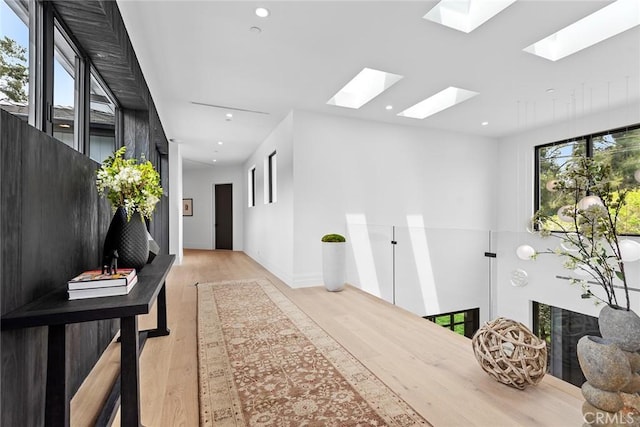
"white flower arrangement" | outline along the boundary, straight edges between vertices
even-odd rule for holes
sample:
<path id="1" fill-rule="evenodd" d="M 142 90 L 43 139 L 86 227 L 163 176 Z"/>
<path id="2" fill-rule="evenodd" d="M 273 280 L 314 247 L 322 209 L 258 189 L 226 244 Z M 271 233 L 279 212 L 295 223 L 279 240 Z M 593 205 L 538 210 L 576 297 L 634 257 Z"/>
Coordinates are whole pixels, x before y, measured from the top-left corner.
<path id="1" fill-rule="evenodd" d="M 114 209 L 122 207 L 126 210 L 128 219 L 137 211 L 145 218 L 150 218 L 156 205 L 159 201 L 163 191 L 160 185 L 160 176 L 151 163 L 143 159 L 139 164 L 136 159 L 123 159 L 127 147 L 122 147 L 106 160 L 97 172 L 96 186 L 100 194 L 106 196 Z"/>

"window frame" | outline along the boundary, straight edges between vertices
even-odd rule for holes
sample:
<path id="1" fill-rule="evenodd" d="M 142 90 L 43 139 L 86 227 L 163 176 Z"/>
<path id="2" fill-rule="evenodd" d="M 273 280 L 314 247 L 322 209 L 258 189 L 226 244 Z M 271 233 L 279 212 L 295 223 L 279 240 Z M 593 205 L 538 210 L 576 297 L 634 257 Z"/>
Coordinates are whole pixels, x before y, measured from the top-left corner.
<path id="1" fill-rule="evenodd" d="M 447 328 L 454 332 L 459 333 L 455 329 L 456 326 L 462 325 L 464 328 L 464 334 L 459 334 L 471 339 L 480 326 L 479 315 L 479 307 L 477 307 L 468 309 L 432 315 L 423 316 L 423 318 L 439 325 L 440 326 Z M 449 317 L 448 323 L 437 323 L 436 318 Z M 460 321 L 455 321 L 455 315 L 464 314 L 464 320 Z"/>
<path id="2" fill-rule="evenodd" d="M 618 133 L 640 130 L 640 123 L 630 125 L 593 133 L 570 138 L 563 140 L 538 145 L 534 147 L 534 191 L 533 210 L 532 217 L 540 208 L 541 199 L 540 164 L 540 151 L 547 148 L 573 142 L 578 142 L 584 139 L 585 149 L 585 156 L 592 158 L 594 154 L 593 142 L 596 138 Z M 637 236 L 640 234 L 628 234 L 622 233 L 621 236 Z M 538 225 L 534 224 L 535 229 L 538 230 Z"/>
<path id="3" fill-rule="evenodd" d="M 95 66 L 90 62 L 88 62 L 88 70 L 89 74 L 86 87 L 87 111 L 86 131 L 87 130 L 84 142 L 84 153 L 91 158 L 91 79 L 94 78 L 114 107 L 114 151 L 121 147 L 118 135 L 118 131 L 120 124 L 120 115 L 121 107 L 111 90 L 104 80 Z"/>
<path id="4" fill-rule="evenodd" d="M 275 150 L 267 156 L 265 163 L 265 204 L 274 204 L 277 200 L 277 159 L 276 155 L 278 150 Z"/>
<path id="5" fill-rule="evenodd" d="M 34 90 L 32 80 L 35 60 L 34 55 L 34 50 L 32 40 L 32 16 L 35 16 L 34 9 L 36 9 L 35 5 L 28 2 L 17 0 L 3 0 L 7 8 L 25 25 L 28 35 L 28 46 L 24 47 L 27 49 L 26 62 L 28 83 L 27 88 L 27 122 L 31 124 L 31 122 L 33 115 L 33 95 Z M 20 115 L 9 112 L 11 114 L 20 117 Z M 16 41 L 11 36 L 10 39 Z"/>
<path id="6" fill-rule="evenodd" d="M 585 379 L 577 359 L 577 343 L 580 337 L 587 335 L 600 336 L 597 317 L 592 316 L 537 301 L 531 300 L 532 330 L 533 334 L 544 341 L 547 347 L 547 368 L 549 374 L 579 387 L 584 383 Z M 572 321 L 568 324 L 585 328 L 576 334 L 574 328 L 567 331 L 562 323 L 557 324 L 557 320 L 564 321 Z M 546 308 L 549 316 L 549 325 L 543 325 L 541 321 L 541 311 Z M 549 326 L 545 336 L 541 333 L 543 326 Z M 564 333 L 559 338 L 556 332 L 561 329 Z"/>
<path id="7" fill-rule="evenodd" d="M 54 125 L 54 89 L 55 33 L 57 29 L 76 55 L 74 63 L 74 124 L 73 149 L 90 157 L 90 85 L 92 76 L 97 80 L 115 107 L 115 148 L 122 146 L 122 113 L 121 106 L 110 87 L 106 83 L 62 17 L 57 13 L 54 2 L 34 0 L 8 0 L 13 3 L 27 4 L 29 41 L 28 64 L 29 73 L 28 108 L 28 124 L 53 137 Z"/>
<path id="8" fill-rule="evenodd" d="M 250 167 L 248 173 L 248 207 L 256 207 L 256 166 L 255 166 Z"/>

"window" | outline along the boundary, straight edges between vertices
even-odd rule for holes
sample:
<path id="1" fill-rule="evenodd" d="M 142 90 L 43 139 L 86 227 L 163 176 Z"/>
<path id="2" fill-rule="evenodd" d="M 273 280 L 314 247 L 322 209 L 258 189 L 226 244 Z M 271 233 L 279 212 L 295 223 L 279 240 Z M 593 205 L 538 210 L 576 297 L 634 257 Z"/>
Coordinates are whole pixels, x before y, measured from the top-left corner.
<path id="1" fill-rule="evenodd" d="M 560 199 L 553 190 L 554 178 L 569 160 L 582 156 L 588 156 L 610 165 L 619 183 L 625 188 L 638 187 L 640 180 L 640 125 L 629 128 L 614 130 L 536 147 L 536 167 L 537 175 L 535 197 L 535 207 L 550 216 L 557 215 L 559 209 L 570 202 Z M 627 205 L 619 217 L 619 230 L 624 234 L 640 234 L 640 190 L 628 192 L 627 199 Z"/>
<path id="2" fill-rule="evenodd" d="M 248 177 L 248 207 L 255 207 L 256 195 L 256 170 L 255 166 L 249 170 Z"/>
<path id="3" fill-rule="evenodd" d="M 71 147 L 88 155 L 100 163 L 116 149 L 117 103 L 114 97 L 82 51 L 56 11 L 53 2 L 26 0 L 0 0 L 0 107 Z"/>
<path id="4" fill-rule="evenodd" d="M 548 361 L 547 365 L 550 374 L 580 387 L 586 380 L 580 368 L 577 357 L 577 341 L 585 335 L 600 336 L 597 318 L 579 313 L 540 303 L 533 301 L 533 332 L 547 344 Z"/>
<path id="5" fill-rule="evenodd" d="M 29 117 L 29 16 L 28 4 L 11 0 L 0 0 L 0 108 L 27 121 Z"/>
<path id="6" fill-rule="evenodd" d="M 54 81 L 53 104 L 53 136 L 73 148 L 79 149 L 78 135 L 75 124 L 76 120 L 76 106 L 78 103 L 78 93 L 76 89 L 76 75 L 79 68 L 79 57 L 75 49 L 71 44 L 66 35 L 61 29 L 57 21 L 54 31 L 54 60 L 53 77 Z"/>
<path id="7" fill-rule="evenodd" d="M 447 328 L 461 335 L 472 338 L 474 334 L 479 328 L 479 308 L 476 308 L 463 311 L 446 313 L 429 316 L 425 316 L 424 318 L 437 324 Z"/>
<path id="8" fill-rule="evenodd" d="M 90 84 L 90 107 L 89 144 L 89 155 L 94 160 L 101 163 L 116 150 L 115 122 L 116 118 L 116 105 L 105 86 L 101 81 L 94 70 L 92 70 Z"/>
<path id="9" fill-rule="evenodd" d="M 265 171 L 266 175 L 265 178 L 265 204 L 275 203 L 277 199 L 277 170 L 276 153 L 275 151 L 269 155 L 267 159 Z"/>

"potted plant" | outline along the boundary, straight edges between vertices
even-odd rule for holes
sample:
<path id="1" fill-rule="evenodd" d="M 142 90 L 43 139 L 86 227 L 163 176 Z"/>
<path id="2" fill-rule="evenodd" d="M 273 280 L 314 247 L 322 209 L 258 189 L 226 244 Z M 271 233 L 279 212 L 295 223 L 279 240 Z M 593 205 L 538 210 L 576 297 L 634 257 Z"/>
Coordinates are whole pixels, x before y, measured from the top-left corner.
<path id="1" fill-rule="evenodd" d="M 546 214 L 539 211 L 534 215 L 533 221 L 540 236 L 556 238 L 559 242 L 559 247 L 538 252 L 525 244 L 517 250 L 519 258 L 533 258 L 546 253 L 556 254 L 562 258 L 564 267 L 586 278 L 571 280 L 583 286 L 582 298 L 593 298 L 597 303 L 606 303 L 599 315 L 599 327 L 602 338 L 587 336 L 580 338 L 577 349 L 579 363 L 587 381 L 582 388 L 584 396 L 588 403 L 583 408 L 584 416 L 596 409 L 611 413 L 613 417 L 623 406 L 622 393 L 640 393 L 640 381 L 632 380 L 638 368 L 637 353 L 640 349 L 640 318 L 630 307 L 628 278 L 625 269 L 625 261 L 634 261 L 640 258 L 640 245 L 632 240 L 620 239 L 618 230 L 620 214 L 626 204 L 628 189 L 621 188 L 608 164 L 584 156 L 566 164 L 557 176 L 551 188 L 566 205 L 560 208 L 556 214 Z M 602 291 L 592 293 L 591 284 L 599 286 Z M 605 402 L 601 397 L 608 393 L 609 399 Z"/>
<path id="2" fill-rule="evenodd" d="M 345 256 L 346 240 L 344 236 L 335 233 L 325 235 L 321 238 L 322 246 L 323 274 L 323 280 L 326 290 L 334 292 L 344 290 L 346 262 Z"/>
<path id="3" fill-rule="evenodd" d="M 122 147 L 104 161 L 101 167 L 97 172 L 96 185 L 100 194 L 106 196 L 115 212 L 106 236 L 103 250 L 104 264 L 115 256 L 119 266 L 133 268 L 140 270 L 146 263 L 149 258 L 149 236 L 143 218 L 150 219 L 154 209 L 163 192 L 160 183 L 160 176 L 151 163 L 143 159 L 139 162 L 134 158 L 124 159 L 126 147 Z"/>

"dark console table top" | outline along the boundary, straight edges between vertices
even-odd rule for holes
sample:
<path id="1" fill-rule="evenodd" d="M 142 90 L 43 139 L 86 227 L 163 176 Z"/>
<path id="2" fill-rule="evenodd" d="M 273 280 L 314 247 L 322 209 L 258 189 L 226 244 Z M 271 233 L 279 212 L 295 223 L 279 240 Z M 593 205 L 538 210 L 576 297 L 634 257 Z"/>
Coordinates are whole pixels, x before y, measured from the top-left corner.
<path id="1" fill-rule="evenodd" d="M 125 317 L 148 313 L 158 294 L 175 259 L 175 255 L 158 255 L 138 273 L 138 282 L 130 292 L 126 295 L 74 300 L 68 300 L 66 285 L 4 315 L 1 319 L 1 329 L 11 329 L 66 324 Z"/>

